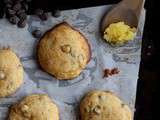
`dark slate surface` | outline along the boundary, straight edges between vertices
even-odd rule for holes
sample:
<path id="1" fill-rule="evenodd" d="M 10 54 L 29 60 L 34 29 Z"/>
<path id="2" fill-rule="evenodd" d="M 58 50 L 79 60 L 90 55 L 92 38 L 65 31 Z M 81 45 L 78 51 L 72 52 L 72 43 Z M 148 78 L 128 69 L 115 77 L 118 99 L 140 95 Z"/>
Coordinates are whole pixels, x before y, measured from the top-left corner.
<path id="1" fill-rule="evenodd" d="M 145 8 L 147 9 L 146 20 L 143 37 L 142 51 L 141 62 L 140 70 L 139 75 L 138 85 L 137 92 L 137 96 L 136 107 L 137 111 L 135 113 L 135 120 L 158 120 L 159 118 L 159 110 L 158 108 L 160 99 L 159 98 L 159 93 L 160 69 L 160 51 L 159 30 L 158 30 L 160 26 L 159 24 L 160 18 L 159 13 L 157 13 L 158 8 L 160 4 L 159 5 L 159 1 L 155 0 L 146 0 Z"/>

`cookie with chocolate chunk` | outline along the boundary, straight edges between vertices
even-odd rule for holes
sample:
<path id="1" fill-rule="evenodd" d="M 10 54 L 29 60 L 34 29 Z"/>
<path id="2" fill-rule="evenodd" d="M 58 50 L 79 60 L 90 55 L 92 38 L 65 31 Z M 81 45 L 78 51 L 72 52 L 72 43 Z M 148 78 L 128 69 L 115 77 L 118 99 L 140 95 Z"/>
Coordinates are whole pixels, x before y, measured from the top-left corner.
<path id="1" fill-rule="evenodd" d="M 1 49 L 0 52 L 0 97 L 4 97 L 8 96 L 12 94 L 22 85 L 23 81 L 23 68 L 21 63 L 19 59 L 14 52 L 9 49 Z"/>
<path id="2" fill-rule="evenodd" d="M 88 42 L 86 38 L 77 30 L 76 30 L 68 24 L 64 22 L 64 23 L 59 24 L 47 32 L 45 34 L 41 39 L 39 44 L 38 47 L 38 59 L 41 66 L 44 70 L 54 76 L 58 79 L 61 80 L 68 79 L 72 79 L 78 76 L 81 72 L 86 66 L 87 63 L 89 62 L 91 55 L 90 47 Z"/>
<path id="3" fill-rule="evenodd" d="M 112 93 L 110 92 L 108 92 L 96 90 L 94 91 L 89 92 L 81 102 L 80 105 L 80 110 L 81 120 L 132 120 L 132 113 L 129 107 L 125 104 L 117 97 Z"/>
<path id="4" fill-rule="evenodd" d="M 34 94 L 26 97 L 21 101 L 18 103 L 12 106 L 9 113 L 9 120 L 59 120 L 59 113 L 58 108 L 54 102 L 47 96 L 49 95 L 43 94 Z"/>

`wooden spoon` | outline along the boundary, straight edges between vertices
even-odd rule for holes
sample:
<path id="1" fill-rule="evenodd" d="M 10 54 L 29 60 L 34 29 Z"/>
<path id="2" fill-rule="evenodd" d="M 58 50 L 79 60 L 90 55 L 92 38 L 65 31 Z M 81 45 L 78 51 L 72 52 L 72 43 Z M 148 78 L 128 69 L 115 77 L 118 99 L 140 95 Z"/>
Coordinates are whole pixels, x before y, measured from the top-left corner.
<path id="1" fill-rule="evenodd" d="M 104 32 L 105 28 L 108 27 L 109 24 L 118 22 L 123 21 L 128 25 L 132 27 L 136 27 L 137 28 L 140 15 L 141 11 L 142 8 L 144 4 L 144 0 L 124 0 L 122 1 L 116 5 L 117 6 L 113 8 L 110 12 L 105 14 L 102 20 L 101 27 L 101 31 Z"/>

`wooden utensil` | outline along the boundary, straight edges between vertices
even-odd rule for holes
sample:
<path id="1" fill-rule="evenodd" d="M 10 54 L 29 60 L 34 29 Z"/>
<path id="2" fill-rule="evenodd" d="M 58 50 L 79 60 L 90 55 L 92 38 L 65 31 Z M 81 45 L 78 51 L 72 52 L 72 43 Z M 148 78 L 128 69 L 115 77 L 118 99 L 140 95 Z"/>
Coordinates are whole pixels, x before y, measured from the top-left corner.
<path id="1" fill-rule="evenodd" d="M 115 6 L 110 12 L 105 14 L 102 20 L 101 26 L 101 30 L 103 33 L 105 29 L 109 24 L 117 22 L 123 21 L 130 26 L 135 27 L 137 28 L 140 15 L 141 11 L 142 8 L 144 4 L 144 0 L 124 0 L 122 1 Z"/>

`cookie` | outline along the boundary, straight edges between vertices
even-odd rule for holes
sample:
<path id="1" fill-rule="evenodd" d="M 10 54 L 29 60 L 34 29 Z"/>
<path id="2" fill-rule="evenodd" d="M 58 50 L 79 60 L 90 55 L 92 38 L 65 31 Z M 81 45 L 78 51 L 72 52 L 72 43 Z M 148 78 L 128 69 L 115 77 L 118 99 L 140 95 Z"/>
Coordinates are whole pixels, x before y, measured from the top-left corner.
<path id="1" fill-rule="evenodd" d="M 34 94 L 29 96 L 28 96 L 23 99 L 23 100 L 18 103 L 14 105 L 10 108 L 9 116 L 9 120 L 59 120 L 59 112 L 57 107 L 48 96 L 49 95 L 43 94 Z"/>
<path id="2" fill-rule="evenodd" d="M 91 55 L 90 47 L 86 38 L 77 30 L 76 30 L 73 28 L 68 24 L 64 22 L 64 23 L 59 24 L 47 32 L 45 34 L 41 39 L 39 44 L 38 47 L 38 59 L 41 66 L 44 70 L 54 76 L 59 80 L 72 79 L 78 76 L 85 67 L 88 62 L 89 62 Z"/>
<path id="3" fill-rule="evenodd" d="M 110 92 L 100 91 L 96 90 L 87 94 L 83 100 L 81 101 L 80 106 L 80 110 L 81 120 L 132 120 L 132 113 L 129 107 L 125 104 L 117 97 L 112 93 Z"/>
<path id="4" fill-rule="evenodd" d="M 0 92 L 1 90 L 0 95 L 0 97 L 4 97 L 8 96 L 12 94 L 22 85 L 23 81 L 23 71 L 24 73 L 23 69 L 22 64 L 21 64 L 19 59 L 14 52 L 9 49 L 1 49 L 0 52 Z"/>

